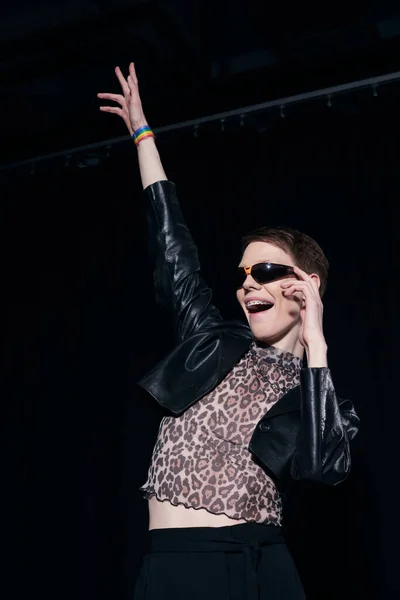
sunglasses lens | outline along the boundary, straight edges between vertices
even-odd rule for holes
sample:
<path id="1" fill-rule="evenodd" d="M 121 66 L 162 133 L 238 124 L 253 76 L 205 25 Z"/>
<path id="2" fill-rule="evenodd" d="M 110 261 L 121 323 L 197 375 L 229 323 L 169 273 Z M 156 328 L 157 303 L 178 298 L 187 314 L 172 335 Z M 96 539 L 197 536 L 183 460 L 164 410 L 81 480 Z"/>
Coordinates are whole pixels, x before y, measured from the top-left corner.
<path id="1" fill-rule="evenodd" d="M 257 283 L 264 284 L 286 277 L 293 274 L 293 270 L 288 266 L 270 263 L 259 263 L 261 264 L 254 265 L 251 270 L 251 275 Z M 243 286 L 243 284 L 247 276 L 243 268 L 239 268 L 237 271 L 237 289 Z"/>
<path id="2" fill-rule="evenodd" d="M 273 280 L 275 277 L 276 270 L 270 265 L 258 265 L 253 268 L 251 273 L 253 277 L 258 283 L 263 284 L 267 283 Z"/>
<path id="3" fill-rule="evenodd" d="M 246 280 L 247 276 L 243 268 L 238 268 L 236 272 L 236 289 L 240 289 L 243 285 L 244 281 Z"/>
<path id="4" fill-rule="evenodd" d="M 257 265 L 252 269 L 252 274 L 254 278 L 258 283 L 263 284 L 271 282 L 285 277 L 291 274 L 292 270 L 288 266 L 276 264 L 268 263 L 263 264 Z"/>

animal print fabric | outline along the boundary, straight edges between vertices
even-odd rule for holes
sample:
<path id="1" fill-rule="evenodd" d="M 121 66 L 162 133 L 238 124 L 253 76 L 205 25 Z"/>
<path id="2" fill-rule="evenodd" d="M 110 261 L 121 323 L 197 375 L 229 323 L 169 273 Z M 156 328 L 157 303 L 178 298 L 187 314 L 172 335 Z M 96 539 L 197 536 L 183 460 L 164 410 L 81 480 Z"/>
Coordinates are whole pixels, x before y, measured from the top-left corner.
<path id="1" fill-rule="evenodd" d="M 274 483 L 254 460 L 248 446 L 257 423 L 287 391 L 299 384 L 301 359 L 289 353 L 270 346 L 253 343 L 248 351 L 219 385 L 179 417 L 169 416 L 162 419 L 154 449 L 146 483 L 140 488 L 146 499 L 156 495 L 158 500 L 195 509 L 204 509 L 214 514 L 224 514 L 233 519 L 281 526 L 282 501 Z"/>

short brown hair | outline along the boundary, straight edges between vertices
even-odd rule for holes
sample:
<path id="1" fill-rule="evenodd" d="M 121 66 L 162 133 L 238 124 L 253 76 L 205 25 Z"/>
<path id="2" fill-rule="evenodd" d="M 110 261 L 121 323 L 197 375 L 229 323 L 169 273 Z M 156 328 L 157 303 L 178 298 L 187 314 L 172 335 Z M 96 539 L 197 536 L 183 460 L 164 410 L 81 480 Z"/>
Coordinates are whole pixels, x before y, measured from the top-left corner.
<path id="1" fill-rule="evenodd" d="M 289 254 L 292 258 L 297 266 L 309 274 L 316 273 L 319 277 L 321 282 L 320 291 L 321 298 L 326 291 L 329 266 L 329 263 L 324 253 L 318 243 L 308 235 L 291 228 L 281 227 L 273 228 L 263 227 L 252 232 L 242 238 L 242 254 L 250 243 L 259 241 L 269 243 L 280 248 Z"/>

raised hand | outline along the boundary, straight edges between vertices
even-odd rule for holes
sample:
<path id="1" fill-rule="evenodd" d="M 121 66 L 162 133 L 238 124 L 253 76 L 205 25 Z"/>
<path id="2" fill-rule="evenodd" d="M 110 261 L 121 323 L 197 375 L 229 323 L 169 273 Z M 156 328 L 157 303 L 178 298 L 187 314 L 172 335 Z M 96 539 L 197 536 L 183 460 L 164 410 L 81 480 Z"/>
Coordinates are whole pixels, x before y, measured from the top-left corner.
<path id="1" fill-rule="evenodd" d="M 319 347 L 326 345 L 323 330 L 323 306 L 319 292 L 319 288 L 315 279 L 299 268 L 295 265 L 294 270 L 299 279 L 292 279 L 281 284 L 283 291 L 284 297 L 297 297 L 301 305 L 300 313 L 302 321 L 302 326 L 299 339 L 301 343 L 308 351 L 313 344 Z"/>
<path id="2" fill-rule="evenodd" d="M 97 95 L 99 98 L 116 102 L 120 106 L 100 106 L 101 111 L 119 115 L 124 121 L 131 136 L 133 135 L 133 132 L 147 123 L 143 110 L 139 92 L 138 81 L 135 70 L 134 64 L 132 61 L 129 66 L 129 74 L 126 80 L 119 67 L 115 67 L 115 72 L 121 86 L 122 94 L 106 93 L 98 93 Z"/>

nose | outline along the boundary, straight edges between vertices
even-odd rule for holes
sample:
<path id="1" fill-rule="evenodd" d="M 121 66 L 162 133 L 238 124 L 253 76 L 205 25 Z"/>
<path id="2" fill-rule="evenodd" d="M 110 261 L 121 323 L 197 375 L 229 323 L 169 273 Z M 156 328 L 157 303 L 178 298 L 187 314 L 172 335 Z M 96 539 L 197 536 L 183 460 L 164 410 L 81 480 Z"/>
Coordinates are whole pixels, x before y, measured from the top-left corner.
<path id="1" fill-rule="evenodd" d="M 259 290 L 263 287 L 259 284 L 255 281 L 251 275 L 252 274 L 248 274 L 242 286 L 244 290 L 256 289 Z"/>

